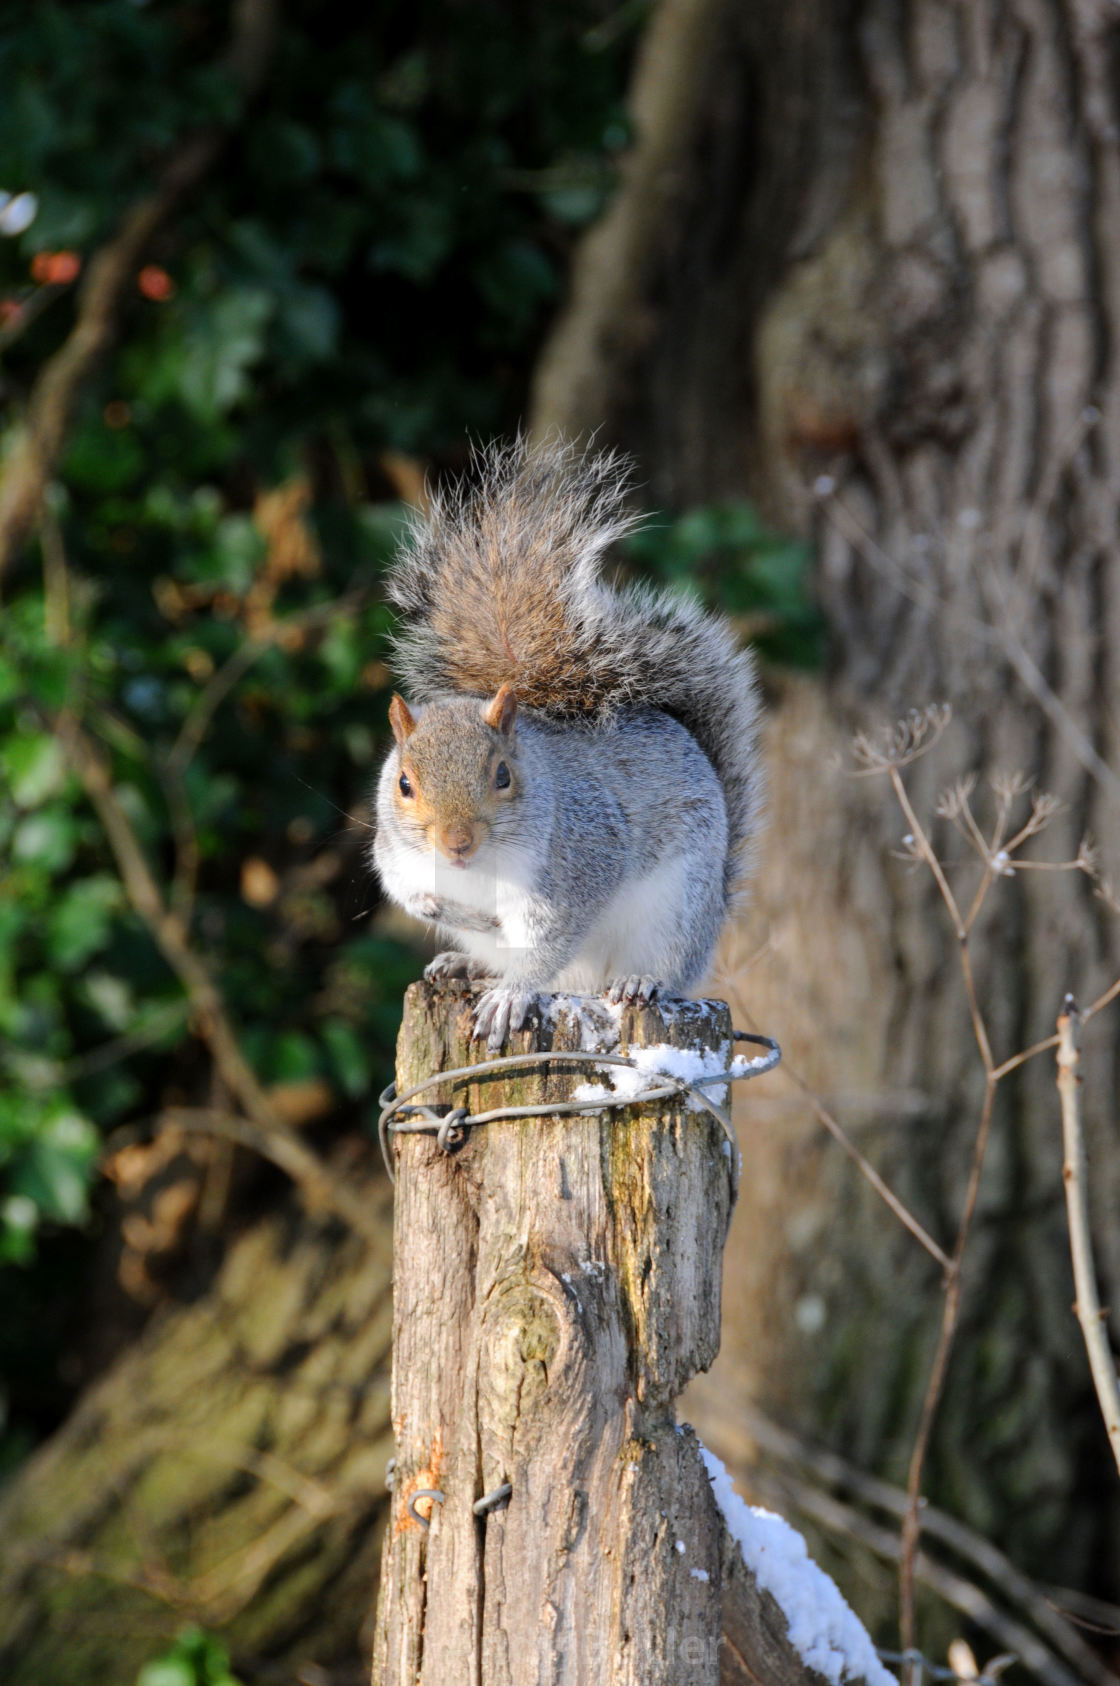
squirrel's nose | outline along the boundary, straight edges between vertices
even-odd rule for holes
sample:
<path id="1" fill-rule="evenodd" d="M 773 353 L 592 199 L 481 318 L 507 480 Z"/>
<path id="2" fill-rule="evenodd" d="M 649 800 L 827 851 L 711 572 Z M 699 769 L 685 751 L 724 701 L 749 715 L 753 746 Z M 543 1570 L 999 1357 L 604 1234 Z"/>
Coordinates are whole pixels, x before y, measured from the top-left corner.
<path id="1" fill-rule="evenodd" d="M 476 845 L 473 829 L 470 824 L 464 821 L 458 821 L 440 827 L 437 832 L 437 843 L 442 852 L 451 860 L 465 860 L 473 853 Z"/>

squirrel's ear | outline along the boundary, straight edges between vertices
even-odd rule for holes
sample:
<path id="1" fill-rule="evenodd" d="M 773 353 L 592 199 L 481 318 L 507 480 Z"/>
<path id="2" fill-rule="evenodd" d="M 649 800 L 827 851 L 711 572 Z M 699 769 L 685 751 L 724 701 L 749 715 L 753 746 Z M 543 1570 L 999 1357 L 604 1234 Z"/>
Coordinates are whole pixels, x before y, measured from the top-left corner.
<path id="1" fill-rule="evenodd" d="M 397 744 L 402 746 L 416 728 L 416 722 L 407 705 L 399 695 L 394 692 L 389 709 L 389 721 Z"/>
<path id="2" fill-rule="evenodd" d="M 483 715 L 484 723 L 507 735 L 512 728 L 516 717 L 517 707 L 517 698 L 512 686 L 507 683 L 502 685 L 494 697 L 485 708 Z"/>

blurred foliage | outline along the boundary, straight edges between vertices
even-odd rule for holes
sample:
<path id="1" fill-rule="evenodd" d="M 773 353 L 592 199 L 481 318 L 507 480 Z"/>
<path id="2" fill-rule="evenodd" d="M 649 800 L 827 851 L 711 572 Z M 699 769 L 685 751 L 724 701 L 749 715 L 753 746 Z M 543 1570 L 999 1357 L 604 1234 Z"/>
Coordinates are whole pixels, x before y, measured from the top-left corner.
<path id="1" fill-rule="evenodd" d="M 189 1626 L 180 1632 L 171 1646 L 141 1669 L 135 1686 L 241 1686 L 230 1670 L 228 1650 L 221 1642 L 196 1626 Z"/>
<path id="2" fill-rule="evenodd" d="M 824 623 L 810 590 L 812 553 L 806 544 L 768 529 L 748 502 L 729 502 L 694 507 L 675 519 L 654 516 L 626 542 L 628 555 L 649 575 L 673 587 L 695 593 L 736 620 L 759 654 L 771 662 L 802 668 L 818 668 L 824 656 Z"/>
<path id="3" fill-rule="evenodd" d="M 58 1320 L 35 1311 L 60 1296 L 59 1239 L 97 1216 L 95 1170 L 114 1129 L 135 1140 L 168 1103 L 222 1104 L 190 1004 L 130 897 L 100 823 L 52 730 L 67 710 L 108 760 L 114 794 L 165 897 L 216 980 L 258 1080 L 318 1092 L 317 1129 L 364 1126 L 390 1063 L 401 994 L 417 959 L 366 917 L 378 900 L 366 857 L 369 793 L 384 734 L 388 676 L 378 578 L 424 470 L 461 463 L 469 434 L 490 435 L 518 424 L 531 358 L 556 301 L 573 236 L 603 205 L 627 133 L 621 100 L 637 14 L 616 31 L 605 0 L 529 12 L 507 0 L 381 5 L 375 21 L 299 3 L 284 8 L 264 89 L 211 176 L 157 243 L 136 279 L 114 354 L 83 396 L 41 533 L 4 585 L 0 648 L 0 1295 L 0 1468 L 65 1406 Z M 37 374 L 73 326 L 76 293 L 90 258 L 194 126 L 235 112 L 237 90 L 220 63 L 230 25 L 229 7 L 155 0 L 0 7 L 0 462 Z M 76 1322 L 84 1316 L 73 1252 L 65 1248 Z"/>
<path id="4" fill-rule="evenodd" d="M 573 237 L 604 205 L 627 133 L 621 95 L 643 5 L 577 0 L 565 7 L 525 8 L 509 0 L 385 2 L 375 17 L 304 4 L 285 6 L 265 87 L 208 180 L 165 231 L 136 277 L 114 352 L 84 393 L 39 534 L 6 580 L 0 639 L 0 1296 L 0 1470 L 56 1420 L 84 1372 L 59 1353 L 88 1311 L 73 1226 L 96 1235 L 98 1166 L 145 1137 L 166 1105 L 225 1105 L 190 1002 L 141 915 L 97 815 L 54 734 L 60 717 L 76 720 L 107 763 L 114 796 L 170 909 L 216 981 L 258 1081 L 317 1097 L 302 1121 L 325 1133 L 370 1124 L 415 958 L 371 914 L 378 898 L 367 861 L 368 796 L 384 740 L 387 618 L 377 581 L 424 473 L 461 467 L 468 439 L 509 431 L 521 420 L 532 358 L 559 296 Z M 196 124 L 233 115 L 237 91 L 221 63 L 229 9 L 163 0 L 48 0 L 0 12 L 0 465 L 37 374 L 73 326 L 76 291 L 91 256 Z M 700 510 L 634 541 L 635 560 L 742 613 L 779 659 L 807 660 L 816 635 L 804 595 L 804 557 L 763 531 L 747 508 Z"/>

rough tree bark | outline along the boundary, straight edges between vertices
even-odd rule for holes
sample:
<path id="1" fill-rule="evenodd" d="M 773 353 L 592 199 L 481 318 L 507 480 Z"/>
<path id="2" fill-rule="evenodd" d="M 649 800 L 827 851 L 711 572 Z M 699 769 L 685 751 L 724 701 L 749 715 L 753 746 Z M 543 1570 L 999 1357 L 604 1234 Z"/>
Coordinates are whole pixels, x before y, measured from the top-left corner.
<path id="1" fill-rule="evenodd" d="M 350 1187 L 381 1220 L 382 1242 L 371 1244 L 293 1202 L 236 1238 L 211 1290 L 156 1321 L 89 1393 L 63 1429 L 22 1467 L 0 1502 L 0 1677 L 7 1686 L 83 1686 L 90 1681 L 130 1681 L 189 1619 L 221 1634 L 231 1647 L 240 1678 L 255 1683 L 334 1678 L 332 1664 L 350 1670 L 365 1651 L 381 1530 L 388 1504 L 383 1475 L 392 1452 L 389 1405 L 391 1219 L 388 1182 L 350 1167 Z"/>
<path id="2" fill-rule="evenodd" d="M 649 172 L 632 165 L 607 223 L 589 238 L 552 354 L 543 360 L 533 423 L 573 431 L 595 426 L 636 453 L 652 499 L 671 507 L 722 496 L 751 496 L 775 522 L 816 538 L 818 593 L 831 631 L 828 672 L 803 681 L 773 674 L 767 753 L 771 803 L 748 934 L 727 953 L 729 967 L 764 950 L 735 987 L 936 1236 L 947 1244 L 959 1215 L 982 1083 L 950 939 L 932 882 L 891 855 L 905 827 L 886 790 L 837 771 L 850 731 L 947 698 L 954 728 L 908 775 L 919 811 L 929 816 L 939 787 L 974 773 L 980 805 L 991 773 L 1019 768 L 1067 803 L 1033 856 L 1070 859 L 1084 829 L 1096 834 L 1110 876 L 1120 876 L 1120 675 L 1120 104 L 1115 73 L 1120 14 L 1103 0 L 852 0 L 773 0 L 750 7 L 663 0 L 660 29 L 708 30 L 707 80 L 669 154 L 639 131 L 638 149 L 674 178 L 673 215 L 656 228 L 623 324 L 611 324 L 593 280 L 615 233 L 646 224 L 628 197 L 649 192 Z M 1104 1595 L 1116 1584 L 1119 1531 L 1105 1440 L 1076 1336 L 1061 1196 L 1061 1149 L 1048 1070 L 1033 1065 L 1001 1089 L 965 1280 L 964 1316 L 928 1470 L 927 1492 L 1004 1543 L 1022 1568 Z M 725 1348 L 756 1399 L 865 1466 L 902 1479 L 928 1369 L 938 1308 L 938 1275 L 792 1097 L 743 1133 L 747 1172 L 731 1241 Z M 976 934 L 980 988 L 1000 1057 L 1048 1034 L 1065 987 L 1088 1000 L 1120 966 L 1118 923 L 1081 874 L 1029 873 L 1002 884 Z M 1112 1132 L 1120 1038 L 1098 1020 L 1084 1050 L 1094 1229 L 1104 1299 L 1120 1314 L 1120 1159 Z M 595 387 L 557 352 L 589 337 L 611 349 Z M 656 70 L 644 66 L 635 107 L 657 127 Z M 717 1367 L 706 1400 L 726 1409 Z M 947 855 L 962 853 L 947 827 L 935 834 Z"/>

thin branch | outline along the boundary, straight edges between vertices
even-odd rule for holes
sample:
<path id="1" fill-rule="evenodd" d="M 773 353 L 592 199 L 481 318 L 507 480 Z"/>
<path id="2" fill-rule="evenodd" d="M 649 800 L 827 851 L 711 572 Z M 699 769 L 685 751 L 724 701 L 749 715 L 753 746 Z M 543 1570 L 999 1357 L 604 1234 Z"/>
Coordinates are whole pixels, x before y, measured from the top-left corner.
<path id="1" fill-rule="evenodd" d="M 0 578 L 39 516 L 45 490 L 61 458 L 72 414 L 82 388 L 116 337 L 124 297 L 148 246 L 185 196 L 195 189 L 216 162 L 231 131 L 227 126 L 213 125 L 189 135 L 167 161 L 155 190 L 132 207 L 115 233 L 90 260 L 78 293 L 75 323 L 63 344 L 42 366 L 31 390 L 24 422 L 0 478 Z M 224 62 L 241 84 L 244 104 L 263 82 L 275 28 L 275 0 L 235 0 L 232 37 Z"/>
<path id="2" fill-rule="evenodd" d="M 986 1076 L 990 1082 L 994 1064 L 987 1028 L 980 1009 L 972 966 L 967 933 L 959 944 L 959 960 L 965 987 L 974 1033 L 983 1063 Z"/>
<path id="3" fill-rule="evenodd" d="M 1058 1652 L 1094 1686 L 1115 1686 L 1115 1675 L 1062 1614 L 1042 1587 L 1018 1569 L 988 1538 L 945 1512 L 928 1505 L 922 1512 L 922 1535 L 940 1541 L 985 1576 L 1027 1614 Z M 907 1495 L 901 1488 L 871 1475 L 832 1452 L 812 1446 L 750 1405 L 741 1410 L 749 1437 L 781 1464 L 799 1464 L 828 1485 L 845 1488 L 862 1502 L 901 1519 L 907 1510 Z"/>
<path id="4" fill-rule="evenodd" d="M 1080 1117 L 1079 1036 L 1081 1020 L 1072 996 L 1067 995 L 1058 1019 L 1057 1088 L 1060 1096 L 1064 1152 L 1063 1172 L 1076 1296 L 1075 1312 L 1083 1334 L 1096 1393 L 1115 1460 L 1120 1470 L 1120 1383 L 1106 1333 L 1106 1313 L 1099 1304 L 1088 1211 L 1088 1168 Z"/>
<path id="5" fill-rule="evenodd" d="M 901 1533 L 900 1578 L 900 1629 L 903 1649 L 910 1650 L 915 1642 L 914 1576 L 921 1525 L 921 1482 L 928 1448 L 947 1373 L 948 1363 L 958 1324 L 961 1300 L 962 1263 L 974 1212 L 991 1120 L 996 1084 L 988 1073 L 962 1216 L 946 1284 L 939 1336 L 908 1471 L 907 1506 Z"/>
<path id="6" fill-rule="evenodd" d="M 1009 1073 L 1040 1053 L 1057 1046 L 1058 1041 L 1057 1034 L 1053 1034 L 1008 1059 L 992 1070 L 992 1080 L 997 1082 Z"/>
<path id="7" fill-rule="evenodd" d="M 1087 1022 L 1115 999 L 1120 993 L 1120 976 L 1082 1013 L 1082 1023 Z"/>
<path id="8" fill-rule="evenodd" d="M 265 1128 L 251 1120 L 216 1108 L 169 1107 L 162 1110 L 155 1121 L 161 1127 L 214 1135 L 250 1149 L 282 1169 L 303 1192 L 310 1207 L 327 1207 L 343 1218 L 351 1228 L 364 1237 L 375 1241 L 384 1239 L 384 1225 L 375 1212 L 339 1176 L 287 1126 Z"/>
<path id="9" fill-rule="evenodd" d="M 951 1269 L 951 1261 L 949 1257 L 897 1195 L 891 1190 L 877 1171 L 858 1149 L 840 1124 L 805 1081 L 784 1061 L 779 1070 L 805 1097 L 818 1120 L 855 1164 L 869 1184 L 899 1220 L 929 1254 L 947 1271 Z"/>
<path id="10" fill-rule="evenodd" d="M 958 905 L 941 866 L 911 804 L 897 766 L 892 765 L 886 768 L 899 803 L 907 820 L 910 832 L 933 875 L 949 913 L 958 937 L 962 942 L 966 935 Z"/>
<path id="11" fill-rule="evenodd" d="M 1022 1664 L 1046 1686 L 1084 1686 L 1081 1678 L 1070 1670 L 1037 1635 L 1005 1612 L 974 1582 L 921 1554 L 916 1561 L 917 1579 L 991 1635 L 1002 1648 L 1013 1652 Z M 872 1523 L 853 1507 L 797 1480 L 781 1484 L 798 1510 L 827 1529 L 858 1541 L 887 1562 L 898 1560 L 900 1549 L 898 1537 L 890 1530 Z M 903 1649 L 908 1652 L 915 1648 L 904 1644 Z"/>
<path id="12" fill-rule="evenodd" d="M 1038 1054 L 1059 1046 L 1059 1035 L 1054 1033 L 1008 1059 L 992 1070 L 991 1077 L 997 1081 Z M 1120 995 L 1120 976 L 1080 1014 L 1082 1024 L 1087 1023 Z"/>
<path id="13" fill-rule="evenodd" d="M 887 769 L 898 801 L 902 809 L 917 847 L 934 877 L 952 921 L 958 939 L 960 963 L 964 979 L 973 1030 L 989 1081 L 994 1064 L 987 1029 L 979 1005 L 968 947 L 968 929 L 961 916 L 958 904 L 939 861 L 911 803 L 897 767 L 892 766 Z"/>
<path id="14" fill-rule="evenodd" d="M 57 722 L 57 738 L 97 813 L 114 855 L 127 897 L 183 986 L 191 1005 L 194 1027 L 208 1045 L 224 1082 L 251 1119 L 267 1131 L 282 1131 L 283 1127 L 245 1058 L 228 1017 L 220 992 L 205 964 L 191 946 L 185 926 L 165 902 L 131 822 L 114 792 L 107 763 L 97 747 L 73 717 L 66 715 Z"/>
<path id="15" fill-rule="evenodd" d="M 246 640 L 211 676 L 186 716 L 168 758 L 168 766 L 180 777 L 203 741 L 214 713 L 244 675 L 264 654 L 286 638 L 330 625 L 340 617 L 360 609 L 372 595 L 367 587 L 359 587 L 341 597 L 317 604 L 306 610 L 274 621 L 266 632 Z"/>

